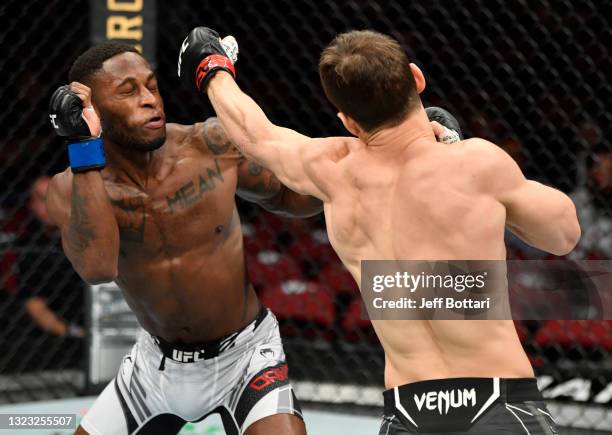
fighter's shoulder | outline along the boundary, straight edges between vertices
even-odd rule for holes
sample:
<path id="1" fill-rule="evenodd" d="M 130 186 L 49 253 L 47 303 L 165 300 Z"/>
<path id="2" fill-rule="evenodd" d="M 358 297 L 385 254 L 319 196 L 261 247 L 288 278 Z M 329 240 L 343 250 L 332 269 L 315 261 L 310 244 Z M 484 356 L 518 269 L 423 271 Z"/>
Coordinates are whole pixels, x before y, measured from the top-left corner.
<path id="1" fill-rule="evenodd" d="M 166 143 L 175 145 L 180 144 L 190 141 L 191 138 L 195 136 L 195 129 L 196 125 L 187 125 L 175 123 L 167 123 L 166 126 Z"/>
<path id="2" fill-rule="evenodd" d="M 69 201 L 72 193 L 73 179 L 74 175 L 70 167 L 67 167 L 64 171 L 57 173 L 51 177 L 47 194 L 47 198 L 51 197 L 51 199 Z M 114 175 L 108 168 L 104 168 L 100 173 L 104 182 L 105 186 L 114 181 Z"/>
<path id="3" fill-rule="evenodd" d="M 359 139 L 351 137 L 326 137 L 324 138 L 317 138 L 312 140 L 311 146 L 305 147 L 303 151 L 309 159 L 307 160 L 328 160 L 336 163 L 342 160 L 351 153 L 366 146 Z"/>
<path id="4" fill-rule="evenodd" d="M 475 174 L 489 186 L 496 185 L 508 177 L 512 177 L 521 171 L 518 166 L 511 156 L 504 151 L 501 147 L 487 140 L 479 138 L 472 138 L 461 142 L 462 153 L 466 166 L 471 168 L 471 172 Z"/>
<path id="5" fill-rule="evenodd" d="M 482 138 L 471 138 L 466 140 L 459 142 L 457 149 L 460 155 L 473 162 L 473 164 L 480 166 L 489 167 L 507 163 L 510 157 L 504 150 L 494 143 Z M 456 145 L 451 143 L 450 147 L 454 147 Z"/>
<path id="6" fill-rule="evenodd" d="M 231 140 L 217 117 L 210 117 L 204 121 L 194 124 L 191 133 L 194 144 L 203 151 L 217 156 L 224 155 L 238 156 L 239 152 Z"/>

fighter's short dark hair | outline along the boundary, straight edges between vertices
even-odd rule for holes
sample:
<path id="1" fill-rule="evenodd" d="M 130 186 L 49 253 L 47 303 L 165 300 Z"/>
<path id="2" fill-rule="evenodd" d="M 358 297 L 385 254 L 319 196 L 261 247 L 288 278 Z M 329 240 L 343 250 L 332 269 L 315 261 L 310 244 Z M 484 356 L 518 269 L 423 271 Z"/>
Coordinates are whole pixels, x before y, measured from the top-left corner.
<path id="1" fill-rule="evenodd" d="M 337 36 L 322 52 L 319 65 L 320 76 L 325 94 L 336 108 L 353 119 L 367 132 L 373 132 L 379 129 L 393 127 L 404 121 L 409 114 L 420 106 L 420 99 L 407 55 L 399 42 L 389 36 L 371 31 L 352 31 Z"/>
<path id="2" fill-rule="evenodd" d="M 74 62 L 69 72 L 69 82 L 77 81 L 86 84 L 93 74 L 100 70 L 104 62 L 108 59 L 120 54 L 128 52 L 132 52 L 140 54 L 134 46 L 125 43 L 112 41 L 102 43 L 90 48 L 79 56 Z"/>

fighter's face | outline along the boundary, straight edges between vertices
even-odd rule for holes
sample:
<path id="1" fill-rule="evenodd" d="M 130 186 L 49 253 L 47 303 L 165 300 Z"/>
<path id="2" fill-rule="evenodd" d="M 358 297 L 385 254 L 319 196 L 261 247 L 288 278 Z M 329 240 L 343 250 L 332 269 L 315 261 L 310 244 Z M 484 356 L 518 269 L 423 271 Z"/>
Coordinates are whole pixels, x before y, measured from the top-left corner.
<path id="1" fill-rule="evenodd" d="M 92 82 L 92 92 L 93 104 L 100 116 L 104 136 L 116 144 L 135 150 L 144 151 L 151 151 L 162 146 L 166 138 L 166 129 L 163 102 L 158 90 L 157 80 L 154 73 L 144 58 L 135 53 L 128 52 L 113 57 L 104 62 L 102 71 L 94 75 Z"/>

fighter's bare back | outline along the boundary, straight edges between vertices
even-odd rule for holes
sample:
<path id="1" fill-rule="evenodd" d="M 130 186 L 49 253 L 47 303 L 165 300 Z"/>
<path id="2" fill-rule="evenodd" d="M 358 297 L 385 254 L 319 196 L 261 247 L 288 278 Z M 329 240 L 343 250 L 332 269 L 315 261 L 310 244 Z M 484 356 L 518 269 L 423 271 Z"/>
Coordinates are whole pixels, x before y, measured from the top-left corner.
<path id="1" fill-rule="evenodd" d="M 357 139 L 349 139 L 346 156 L 337 162 L 338 170 L 329 186 L 330 201 L 324 205 L 330 241 L 357 283 L 361 282 L 360 259 L 404 260 L 505 259 L 504 233 L 506 213 L 504 207 L 485 187 L 487 181 L 482 178 L 486 160 L 473 160 L 479 153 L 477 141 L 465 141 L 450 145 L 438 143 L 433 136 L 405 144 L 406 137 L 387 137 L 379 148 L 375 143 L 366 146 Z M 512 321 L 398 321 L 387 320 L 372 322 L 386 353 L 385 383 L 389 387 L 423 380 L 461 377 L 533 377 L 533 372 L 516 334 Z"/>

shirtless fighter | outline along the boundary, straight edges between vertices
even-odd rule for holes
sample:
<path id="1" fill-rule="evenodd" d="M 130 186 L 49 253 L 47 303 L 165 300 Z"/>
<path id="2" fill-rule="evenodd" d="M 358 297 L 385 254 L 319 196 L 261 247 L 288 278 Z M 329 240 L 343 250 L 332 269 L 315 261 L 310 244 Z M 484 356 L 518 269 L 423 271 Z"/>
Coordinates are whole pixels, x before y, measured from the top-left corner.
<path id="1" fill-rule="evenodd" d="M 51 120 L 59 135 L 67 137 L 70 168 L 52 178 L 47 199 L 49 214 L 61 230 L 64 250 L 77 272 L 91 284 L 115 280 L 144 329 L 130 355 L 126 356 L 115 380 L 108 385 L 81 422 L 76 434 L 109 435 L 142 434 L 176 434 L 186 421 L 199 421 L 209 414 L 220 412 L 227 434 L 269 435 L 306 434 L 299 406 L 287 378 L 287 366 L 276 319 L 272 313 L 260 306 L 246 271 L 240 222 L 234 199 L 235 194 L 287 216 L 309 216 L 321 212 L 321 201 L 286 189 L 272 173 L 244 159 L 231 144 L 215 117 L 194 125 L 166 125 L 163 104 L 154 72 L 144 58 L 130 45 L 106 42 L 83 53 L 70 70 L 70 86 L 62 86 L 54 93 L 50 106 Z"/>
<path id="2" fill-rule="evenodd" d="M 436 142 L 418 94 L 425 88 L 425 78 L 393 38 L 370 31 L 355 31 L 340 35 L 322 52 L 319 69 L 325 93 L 337 109 L 342 123 L 355 137 L 310 138 L 271 123 L 256 103 L 239 89 L 234 80 L 234 67 L 220 46 L 217 32 L 199 27 L 189 34 L 181 50 L 182 78 L 201 94 L 207 94 L 231 140 L 238 145 L 243 154 L 273 171 L 282 183 L 299 193 L 312 195 L 323 200 L 329 240 L 356 280 L 360 284 L 360 259 L 404 260 L 505 260 L 504 230 L 506 226 L 530 245 L 560 256 L 572 250 L 581 234 L 572 200 L 559 191 L 526 179 L 514 161 L 496 145 L 481 139 L 469 139 L 450 146 Z M 505 434 L 553 434 L 556 429 L 536 385 L 534 374 L 511 321 L 388 321 L 372 321 L 385 351 L 385 414 L 380 434 L 434 433 Z M 452 409 L 437 407 L 440 396 L 453 401 Z M 423 396 L 429 403 L 423 407 Z"/>

